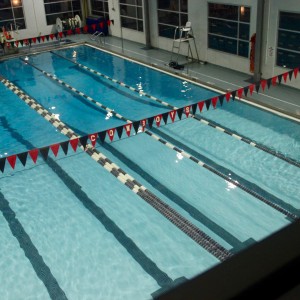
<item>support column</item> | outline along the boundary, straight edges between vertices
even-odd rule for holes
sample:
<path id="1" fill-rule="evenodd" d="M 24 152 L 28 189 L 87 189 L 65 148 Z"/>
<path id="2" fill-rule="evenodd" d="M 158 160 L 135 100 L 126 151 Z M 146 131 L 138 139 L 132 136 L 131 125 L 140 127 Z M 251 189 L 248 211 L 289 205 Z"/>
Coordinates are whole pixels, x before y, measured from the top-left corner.
<path id="1" fill-rule="evenodd" d="M 257 0 L 257 11 L 256 32 L 256 38 L 255 51 L 254 70 L 254 74 L 253 78 L 254 82 L 260 81 L 261 80 L 262 68 L 262 58 L 263 38 L 263 26 L 264 18 L 265 0 Z"/>
<path id="2" fill-rule="evenodd" d="M 148 0 L 144 0 L 143 2 L 144 20 L 144 24 L 145 42 L 145 49 L 151 49 L 152 47 L 151 43 L 150 28 L 149 8 L 149 2 Z"/>

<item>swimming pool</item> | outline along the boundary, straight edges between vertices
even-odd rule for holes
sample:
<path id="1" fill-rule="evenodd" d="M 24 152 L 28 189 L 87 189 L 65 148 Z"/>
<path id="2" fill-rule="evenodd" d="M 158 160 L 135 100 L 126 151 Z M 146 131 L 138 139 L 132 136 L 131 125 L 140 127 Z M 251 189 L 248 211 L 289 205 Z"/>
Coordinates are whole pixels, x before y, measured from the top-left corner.
<path id="1" fill-rule="evenodd" d="M 25 167 L 18 161 L 14 170 L 6 167 L 0 179 L 1 235 L 0 240 L 2 252 L 0 256 L 1 289 L 6 300 L 30 297 L 40 299 L 149 299 L 157 294 L 205 271 L 287 225 L 299 216 L 299 166 L 282 159 L 280 154 L 294 162 L 299 160 L 300 135 L 298 123 L 237 101 L 229 103 L 218 109 L 203 110 L 198 119 L 175 116 L 175 121 L 159 127 L 154 126 L 131 136 L 101 143 L 98 138 L 95 149 L 69 151 L 65 156 L 61 147 L 56 158 L 47 146 L 68 141 L 71 135 L 85 136 L 127 124 L 129 120 L 136 121 L 167 113 L 175 107 L 184 107 L 215 96 L 215 92 L 186 81 L 85 45 L 31 55 L 27 61 L 24 57 L 1 62 L 0 74 L 4 79 L 0 87 L 2 105 L 0 128 L 1 141 L 0 152 L 2 157 L 43 147 L 47 161 L 39 157 L 36 164 L 28 159 Z M 254 143 L 264 145 L 269 151 L 263 151 L 219 130 L 220 126 L 235 135 L 247 137 Z M 21 100 L 29 99 L 31 108 L 39 104 L 44 109 L 40 116 L 38 108 L 32 109 Z M 45 121 L 50 114 L 56 121 Z M 110 116 L 104 107 L 114 110 Z M 217 122 L 218 128 L 208 125 Z M 64 127 L 67 136 L 60 133 Z"/>

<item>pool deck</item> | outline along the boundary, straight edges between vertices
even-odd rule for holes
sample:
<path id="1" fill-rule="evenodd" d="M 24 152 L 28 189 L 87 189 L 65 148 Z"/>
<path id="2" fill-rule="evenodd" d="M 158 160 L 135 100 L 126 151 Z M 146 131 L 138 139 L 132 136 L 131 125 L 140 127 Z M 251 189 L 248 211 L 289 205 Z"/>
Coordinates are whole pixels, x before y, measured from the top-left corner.
<path id="1" fill-rule="evenodd" d="M 90 34 L 80 34 L 66 37 L 75 42 L 86 42 L 102 49 L 116 53 L 144 63 L 152 65 L 161 69 L 184 77 L 203 84 L 224 93 L 251 85 L 251 75 L 239 72 L 229 69 L 208 63 L 204 64 L 196 62 L 189 62 L 184 65 L 184 70 L 179 70 L 169 67 L 169 63 L 171 58 L 171 52 L 154 48 L 147 49 L 145 45 L 122 39 L 110 36 L 103 38 L 103 44 L 96 40 L 92 40 Z M 293 88 L 284 84 L 280 84 L 275 87 L 266 88 L 264 92 L 260 88 L 259 93 L 253 92 L 251 97 L 249 92 L 247 97 L 242 97 L 251 102 L 287 115 L 300 122 L 300 89 Z M 186 61 L 186 57 L 179 57 L 179 62 Z M 292 80 L 300 81 L 300 74 L 296 79 L 292 77 Z M 31 49 L 29 53 L 34 53 Z M 207 99 L 198 99 L 202 101 Z M 0 59 L 5 57 L 1 56 Z"/>

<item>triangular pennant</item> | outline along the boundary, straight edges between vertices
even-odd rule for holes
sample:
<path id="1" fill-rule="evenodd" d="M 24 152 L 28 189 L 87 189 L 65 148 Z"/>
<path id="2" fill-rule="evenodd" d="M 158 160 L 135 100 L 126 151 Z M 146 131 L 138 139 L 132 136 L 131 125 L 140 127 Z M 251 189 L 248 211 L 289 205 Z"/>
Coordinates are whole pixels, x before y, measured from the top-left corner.
<path id="1" fill-rule="evenodd" d="M 72 148 L 73 148 L 74 152 L 76 152 L 78 146 L 79 140 L 79 138 L 74 138 L 76 139 L 72 139 L 69 141 Z"/>
<path id="2" fill-rule="evenodd" d="M 23 40 L 21 40 L 19 41 L 22 47 L 23 47 Z"/>
<path id="3" fill-rule="evenodd" d="M 163 114 L 162 113 L 162 117 L 163 119 L 165 124 L 167 124 L 168 118 L 168 112 L 167 112 Z"/>
<path id="4" fill-rule="evenodd" d="M 58 32 L 59 37 L 62 38 L 63 34 L 62 32 Z"/>
<path id="5" fill-rule="evenodd" d="M 54 34 L 55 38 L 58 39 L 58 32 Z"/>
<path id="6" fill-rule="evenodd" d="M 257 82 L 255 85 L 256 92 L 258 93 L 260 88 L 260 82 Z"/>
<path id="7" fill-rule="evenodd" d="M 114 20 L 110 20 L 111 24 L 115 25 L 114 24 Z"/>
<path id="8" fill-rule="evenodd" d="M 7 160 L 12 168 L 13 170 L 15 168 L 16 160 L 17 156 L 15 155 L 10 156 L 6 157 Z"/>
<path id="9" fill-rule="evenodd" d="M 97 30 L 96 29 L 96 24 L 92 24 L 91 26 L 93 31 Z"/>
<path id="10" fill-rule="evenodd" d="M 104 27 L 104 22 L 100 22 L 99 25 L 99 26 L 102 30 Z"/>
<path id="11" fill-rule="evenodd" d="M 254 90 L 255 85 L 253 84 L 252 83 L 249 87 L 250 93 L 250 95 L 252 95 Z"/>
<path id="12" fill-rule="evenodd" d="M 115 128 L 113 128 L 108 130 L 107 129 L 107 133 L 111 142 L 113 141 L 115 132 Z"/>
<path id="13" fill-rule="evenodd" d="M 202 112 L 204 105 L 205 102 L 203 101 L 199 102 L 198 101 L 198 105 L 200 112 Z"/>
<path id="14" fill-rule="evenodd" d="M 18 49 L 19 42 L 20 41 L 15 41 L 15 45 Z"/>
<path id="15" fill-rule="evenodd" d="M 237 90 L 238 97 L 241 99 L 243 94 L 244 89 L 242 88 L 241 88 Z"/>
<path id="16" fill-rule="evenodd" d="M 4 172 L 6 159 L 4 156 L 4 158 L 0 158 L 0 169 L 2 173 Z"/>
<path id="17" fill-rule="evenodd" d="M 72 35 L 72 33 L 73 33 L 71 29 L 70 28 L 67 32 L 67 35 Z"/>
<path id="18" fill-rule="evenodd" d="M 87 144 L 88 136 L 83 136 L 79 138 L 80 143 L 83 147 L 85 149 Z"/>
<path id="19" fill-rule="evenodd" d="M 211 103 L 211 99 L 207 99 L 209 100 L 205 100 L 206 109 L 209 110 Z"/>
<path id="20" fill-rule="evenodd" d="M 284 82 L 288 81 L 287 80 L 287 78 L 289 74 L 288 72 L 287 72 L 283 74 Z"/>
<path id="21" fill-rule="evenodd" d="M 67 37 L 67 31 L 63 31 L 64 38 L 65 37 Z"/>
<path id="22" fill-rule="evenodd" d="M 36 37 L 33 37 L 32 40 L 33 43 L 36 43 L 36 39 L 37 41 Z"/>
<path id="23" fill-rule="evenodd" d="M 103 132 L 99 132 L 98 135 L 100 139 L 101 143 L 104 143 L 106 135 L 106 131 L 101 131 Z"/>
<path id="24" fill-rule="evenodd" d="M 236 90 L 231 92 L 232 99 L 234 102 L 236 95 L 237 91 Z"/>
<path id="25" fill-rule="evenodd" d="M 178 110 L 177 108 L 177 114 L 180 120 L 181 120 L 183 111 L 183 108 L 179 108 Z"/>
<path id="26" fill-rule="evenodd" d="M 276 76 L 274 77 L 272 77 L 272 85 L 275 86 L 276 86 L 277 82 L 277 78 L 279 77 Z"/>
<path id="27" fill-rule="evenodd" d="M 146 120 L 141 120 L 143 121 L 137 121 L 133 122 L 133 127 L 135 131 L 135 132 L 137 135 L 140 125 L 144 128 L 146 125 Z"/>
<path id="28" fill-rule="evenodd" d="M 296 79 L 299 71 L 299 68 L 295 68 L 293 71 L 295 79 Z"/>
<path id="29" fill-rule="evenodd" d="M 86 34 L 88 31 L 88 26 L 86 24 L 83 28 L 83 30 Z"/>
<path id="30" fill-rule="evenodd" d="M 227 102 L 229 102 L 231 97 L 231 92 L 227 92 L 225 96 Z"/>
<path id="31" fill-rule="evenodd" d="M 124 128 L 128 137 L 130 136 L 131 131 L 132 127 L 132 123 L 131 123 L 124 125 Z"/>
<path id="32" fill-rule="evenodd" d="M 50 148 L 52 151 L 55 157 L 57 156 L 59 150 L 60 144 L 53 144 L 55 145 L 51 145 Z"/>
<path id="33" fill-rule="evenodd" d="M 45 36 L 47 41 L 49 41 L 49 35 L 47 35 Z"/>
<path id="34" fill-rule="evenodd" d="M 267 82 L 268 90 L 270 88 L 272 80 L 270 77 L 268 80 L 267 78 Z"/>
<path id="35" fill-rule="evenodd" d="M 263 92 L 264 91 L 267 83 L 267 81 L 263 79 L 264 80 L 261 80 L 260 84 L 262 88 Z"/>
<path id="36" fill-rule="evenodd" d="M 157 115 L 156 117 L 155 115 L 155 120 L 157 127 L 159 127 L 162 119 L 162 115 Z"/>
<path id="37" fill-rule="evenodd" d="M 41 39 L 40 37 L 37 37 L 38 42 L 40 43 Z"/>
<path id="38" fill-rule="evenodd" d="M 169 114 L 172 121 L 173 122 L 174 122 L 176 115 L 176 111 L 174 110 L 172 111 L 170 111 Z"/>
<path id="39" fill-rule="evenodd" d="M 10 41 L 10 47 L 13 48 L 14 48 L 15 44 L 13 40 L 11 43 Z"/>
<path id="40" fill-rule="evenodd" d="M 153 124 L 154 118 L 155 117 L 152 117 L 148 118 L 148 124 L 150 129 L 151 129 Z"/>
<path id="41" fill-rule="evenodd" d="M 109 20 L 107 20 L 107 25 L 110 26 L 111 25 L 111 21 Z"/>
<path id="42" fill-rule="evenodd" d="M 123 138 L 122 137 L 123 131 L 123 126 L 119 126 L 116 128 L 119 139 Z M 125 126 L 128 124 L 124 125 Z"/>
<path id="43" fill-rule="evenodd" d="M 217 98 L 219 98 L 220 106 L 224 105 L 223 104 L 225 95 L 223 95 L 225 94 L 221 95 Z"/>
<path id="44" fill-rule="evenodd" d="M 29 38 L 28 41 L 30 45 L 32 44 L 32 40 L 33 39 Z"/>
<path id="45" fill-rule="evenodd" d="M 213 97 L 211 100 L 211 102 L 214 108 L 216 108 L 218 100 L 218 97 Z"/>
<path id="46" fill-rule="evenodd" d="M 278 83 L 281 84 L 283 75 L 281 74 L 279 75 L 278 76 Z"/>
<path id="47" fill-rule="evenodd" d="M 38 156 L 38 149 L 34 149 L 32 150 L 31 150 L 28 152 L 33 162 L 36 163 Z"/>
<path id="48" fill-rule="evenodd" d="M 194 116 L 196 113 L 197 107 L 197 103 L 196 103 L 192 105 L 192 112 Z"/>
<path id="49" fill-rule="evenodd" d="M 78 26 L 75 30 L 76 33 L 79 34 L 81 33 L 81 30 Z"/>
<path id="50" fill-rule="evenodd" d="M 98 134 L 96 133 L 92 134 L 91 135 L 90 133 L 89 138 L 93 147 L 95 147 L 96 142 L 97 140 Z"/>
<path id="51" fill-rule="evenodd" d="M 68 153 L 68 151 L 69 141 L 65 141 L 65 142 L 60 143 L 61 148 L 62 148 L 65 155 L 69 154 Z"/>
<path id="52" fill-rule="evenodd" d="M 191 108 L 190 106 L 186 106 L 185 108 L 184 106 L 184 110 L 186 117 L 189 117 L 190 112 Z"/>
<path id="53" fill-rule="evenodd" d="M 39 151 L 45 160 L 47 160 L 48 156 L 49 150 L 50 149 L 48 145 L 47 147 L 40 148 Z"/>
<path id="54" fill-rule="evenodd" d="M 54 34 L 51 33 L 49 36 L 52 41 L 54 37 Z"/>
<path id="55" fill-rule="evenodd" d="M 287 73 L 289 74 L 289 78 L 291 81 L 293 74 L 293 70 L 291 70 Z"/>
<path id="56" fill-rule="evenodd" d="M 247 86 L 243 88 L 244 94 L 247 98 L 248 90 L 249 92 L 249 87 Z"/>
<path id="57" fill-rule="evenodd" d="M 27 161 L 28 152 L 25 152 L 17 154 L 18 159 L 20 160 L 23 166 L 25 166 Z"/>

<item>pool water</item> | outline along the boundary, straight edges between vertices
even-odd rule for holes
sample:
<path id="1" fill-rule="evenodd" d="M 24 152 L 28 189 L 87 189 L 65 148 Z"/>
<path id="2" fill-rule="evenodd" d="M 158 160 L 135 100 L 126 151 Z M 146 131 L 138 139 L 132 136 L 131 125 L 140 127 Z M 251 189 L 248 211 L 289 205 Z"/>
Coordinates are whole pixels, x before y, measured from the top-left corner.
<path id="1" fill-rule="evenodd" d="M 66 156 L 61 149 L 56 158 L 50 151 L 47 161 L 39 157 L 36 164 L 28 159 L 25 167 L 18 161 L 13 171 L 7 163 L 0 180 L 0 247 L 0 289 L 4 299 L 148 299 L 221 263 L 221 259 L 182 231 L 138 194 L 102 167 L 79 147 L 76 152 L 71 149 Z M 96 143 L 96 150 L 103 154 L 169 207 L 195 226 L 222 249 L 233 255 L 293 222 L 290 215 L 299 217 L 300 175 L 298 167 L 240 141 L 192 118 L 177 119 L 164 126 L 147 128 L 152 136 L 144 132 L 112 142 Z M 109 80 L 77 67 L 79 63 L 164 101 L 176 107 L 182 107 L 216 96 L 216 93 L 187 81 L 88 46 L 83 45 L 30 56 L 28 62 L 18 58 L 0 62 L 0 74 L 52 113 L 79 136 L 94 133 L 127 124 L 115 116 L 107 118 L 108 112 L 43 74 L 40 70 L 46 71 L 81 92 L 130 120 L 140 120 L 170 111 L 169 107 Z M 204 110 L 201 115 L 236 133 L 240 134 L 298 161 L 300 160 L 300 131 L 297 123 L 237 101 L 231 101 L 216 109 Z M 0 127 L 1 144 L 0 153 L 3 157 L 69 140 L 4 85 L 0 83 L 1 104 Z M 206 168 L 158 141 L 156 135 L 166 141 L 210 167 Z M 76 60 L 71 56 L 76 50 Z"/>

